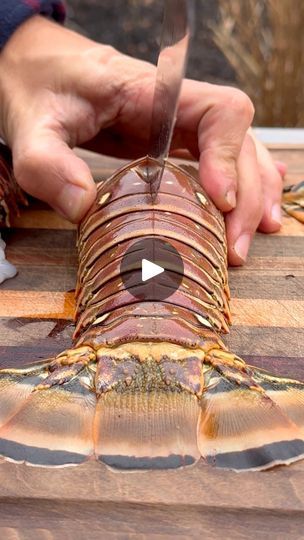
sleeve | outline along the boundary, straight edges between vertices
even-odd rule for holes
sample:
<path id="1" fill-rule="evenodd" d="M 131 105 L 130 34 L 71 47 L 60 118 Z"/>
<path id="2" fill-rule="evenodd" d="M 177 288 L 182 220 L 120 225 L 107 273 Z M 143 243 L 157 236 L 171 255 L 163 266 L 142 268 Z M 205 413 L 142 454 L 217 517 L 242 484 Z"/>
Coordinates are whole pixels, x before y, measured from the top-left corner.
<path id="1" fill-rule="evenodd" d="M 33 15 L 38 14 L 44 15 L 50 17 L 59 22 L 63 22 L 65 17 L 65 10 L 64 3 L 59 0 L 0 0 L 0 49 L 4 46 L 6 42 L 16 29 L 27 19 Z"/>

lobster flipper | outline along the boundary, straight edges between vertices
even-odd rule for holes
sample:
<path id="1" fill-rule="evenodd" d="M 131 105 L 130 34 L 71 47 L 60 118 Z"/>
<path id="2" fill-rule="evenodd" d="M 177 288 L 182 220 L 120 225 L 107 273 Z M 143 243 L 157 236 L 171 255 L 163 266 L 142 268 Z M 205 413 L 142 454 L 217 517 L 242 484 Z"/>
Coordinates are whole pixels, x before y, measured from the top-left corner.
<path id="1" fill-rule="evenodd" d="M 93 420 L 96 404 L 96 396 L 88 387 L 87 380 L 89 376 L 85 365 L 79 366 L 81 360 L 70 365 L 63 365 L 62 360 L 67 357 L 62 356 L 57 359 L 34 363 L 23 369 L 15 369 L 1 370 L 0 381 L 0 455 L 13 461 L 45 466 L 58 466 L 80 463 L 94 453 L 93 442 Z"/>
<path id="2" fill-rule="evenodd" d="M 212 464 L 218 467 L 232 469 L 236 471 L 261 470 L 280 464 L 288 464 L 304 457 L 304 384 L 297 381 L 273 376 L 265 371 L 247 365 L 239 358 L 231 354 L 220 351 L 212 351 L 207 360 L 210 364 L 208 383 L 201 402 L 201 412 L 198 431 L 198 444 L 202 455 Z"/>
<path id="3" fill-rule="evenodd" d="M 290 215 L 299 221 L 304 223 L 304 180 L 299 183 L 295 185 L 285 186 L 283 190 L 283 201 L 282 206 L 285 211 Z"/>

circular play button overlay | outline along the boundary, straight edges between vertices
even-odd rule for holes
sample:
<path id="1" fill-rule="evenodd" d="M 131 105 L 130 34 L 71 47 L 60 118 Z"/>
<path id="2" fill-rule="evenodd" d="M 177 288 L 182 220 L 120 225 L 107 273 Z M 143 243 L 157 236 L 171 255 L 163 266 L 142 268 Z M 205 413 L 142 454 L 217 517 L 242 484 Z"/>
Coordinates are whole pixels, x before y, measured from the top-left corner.
<path id="1" fill-rule="evenodd" d="M 120 268 L 121 276 L 125 289 L 136 298 L 145 301 L 161 301 L 166 299 L 174 293 L 179 287 L 183 278 L 184 267 L 182 259 L 178 252 L 169 242 L 156 238 L 148 238 L 142 240 L 136 241 L 130 246 L 123 257 Z"/>

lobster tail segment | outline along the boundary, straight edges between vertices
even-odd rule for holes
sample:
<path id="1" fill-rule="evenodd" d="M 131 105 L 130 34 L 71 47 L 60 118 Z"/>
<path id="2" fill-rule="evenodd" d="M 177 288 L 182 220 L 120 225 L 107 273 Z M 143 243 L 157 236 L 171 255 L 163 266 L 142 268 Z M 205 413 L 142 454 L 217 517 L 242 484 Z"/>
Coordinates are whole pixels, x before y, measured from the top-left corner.
<path id="1" fill-rule="evenodd" d="M 304 457 L 304 384 L 294 380 L 275 377 L 264 371 L 248 366 L 232 354 L 216 351 L 214 356 L 209 356 L 210 368 L 206 390 L 201 401 L 201 410 L 198 431 L 198 445 L 201 453 L 209 463 L 218 467 L 237 471 L 264 470 L 280 464 L 289 464 Z"/>
<path id="2" fill-rule="evenodd" d="M 95 451 L 97 459 L 112 467 L 120 470 L 177 468 L 195 463 L 201 457 L 197 445 L 197 427 L 200 409 L 196 394 L 201 392 L 203 381 L 202 351 L 190 351 L 180 346 L 168 343 L 135 343 L 117 347 L 112 352 L 104 348 L 97 353 L 96 384 L 96 392 L 99 397 L 96 409 L 94 428 Z"/>
<path id="3" fill-rule="evenodd" d="M 23 369 L 4 369 L 0 371 L 0 455 L 11 461 L 28 463 L 32 465 L 49 466 L 61 466 L 79 464 L 93 454 L 93 443 L 92 426 L 96 402 L 96 398 L 87 385 L 90 376 L 83 364 L 81 372 L 78 365 L 66 366 L 61 363 L 65 356 L 60 359 L 34 363 Z"/>
<path id="4" fill-rule="evenodd" d="M 115 391 L 111 391 L 98 401 L 95 422 L 96 451 L 98 459 L 113 468 L 123 470 L 148 469 L 166 469 L 177 468 L 193 464 L 201 457 L 197 445 L 196 431 L 199 414 L 199 406 L 194 396 L 178 392 L 154 391 L 147 393 L 130 393 L 122 394 Z"/>

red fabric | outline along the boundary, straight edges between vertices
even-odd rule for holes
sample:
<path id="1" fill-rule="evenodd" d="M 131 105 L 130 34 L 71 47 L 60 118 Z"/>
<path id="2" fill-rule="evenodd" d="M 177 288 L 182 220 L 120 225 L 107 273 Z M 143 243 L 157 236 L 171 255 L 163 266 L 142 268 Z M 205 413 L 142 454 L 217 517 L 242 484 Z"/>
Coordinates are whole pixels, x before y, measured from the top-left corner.
<path id="1" fill-rule="evenodd" d="M 40 8 L 40 4 L 39 0 L 24 0 L 24 3 L 33 9 L 36 10 Z"/>

